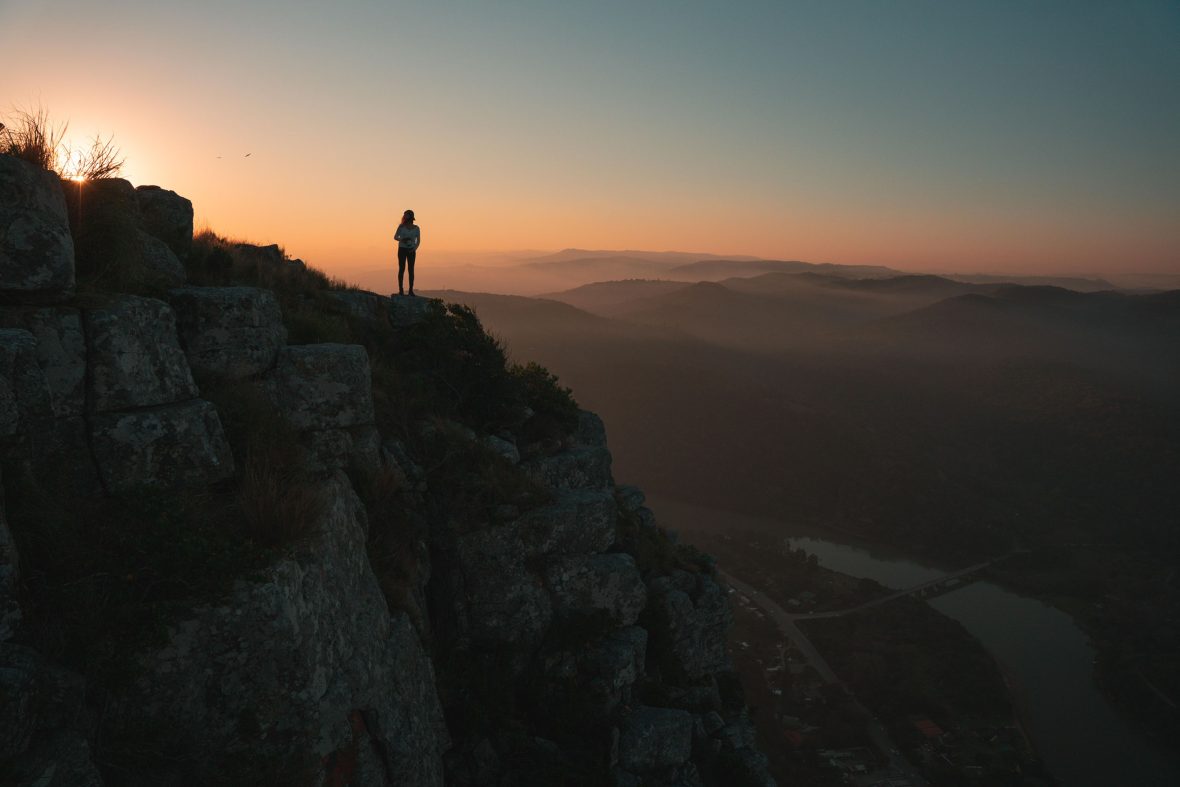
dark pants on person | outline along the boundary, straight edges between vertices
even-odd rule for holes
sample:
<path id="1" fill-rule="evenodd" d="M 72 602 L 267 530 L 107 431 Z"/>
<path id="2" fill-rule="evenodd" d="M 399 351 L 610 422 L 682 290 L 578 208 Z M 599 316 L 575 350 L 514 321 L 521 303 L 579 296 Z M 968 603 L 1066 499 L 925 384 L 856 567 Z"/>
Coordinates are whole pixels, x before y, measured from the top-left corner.
<path id="1" fill-rule="evenodd" d="M 398 261 L 398 278 L 399 294 L 404 292 L 403 283 L 405 273 L 408 264 L 409 278 L 409 290 L 412 295 L 414 287 L 414 269 L 416 254 L 416 249 L 410 249 L 399 246 L 397 251 Z"/>

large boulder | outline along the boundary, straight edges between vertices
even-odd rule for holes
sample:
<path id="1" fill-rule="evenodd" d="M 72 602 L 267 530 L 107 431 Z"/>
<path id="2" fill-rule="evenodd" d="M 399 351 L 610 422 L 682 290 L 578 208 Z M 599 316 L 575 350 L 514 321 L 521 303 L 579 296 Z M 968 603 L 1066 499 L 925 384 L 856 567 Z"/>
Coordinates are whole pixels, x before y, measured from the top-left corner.
<path id="1" fill-rule="evenodd" d="M 0 728 L 5 732 L 0 738 L 0 759 L 3 783 L 24 786 L 65 787 L 101 785 L 102 781 L 91 758 L 85 734 L 90 731 L 90 717 L 84 706 L 85 683 L 81 676 L 49 664 L 35 651 L 28 647 L 8 643 L 0 645 Z"/>
<path id="2" fill-rule="evenodd" d="M 36 356 L 37 341 L 29 331 L 16 329 L 0 330 L 0 442 L 7 446 L 13 441 L 25 437 L 31 420 L 50 416 L 51 408 L 48 388 Z"/>
<path id="3" fill-rule="evenodd" d="M 355 318 L 376 321 L 389 320 L 390 306 L 390 299 L 368 291 L 358 290 L 333 290 L 325 292 L 325 299 L 332 309 L 337 312 Z"/>
<path id="4" fill-rule="evenodd" d="M 20 459 L 26 460 L 26 467 L 39 487 L 56 495 L 86 497 L 101 493 L 102 489 L 90 446 L 91 429 L 83 415 L 40 419 L 30 423 Z"/>
<path id="5" fill-rule="evenodd" d="M 585 410 L 580 410 L 578 416 L 578 425 L 574 435 L 575 444 L 591 448 L 607 448 L 607 438 L 605 425 L 600 416 L 593 412 Z"/>
<path id="6" fill-rule="evenodd" d="M 154 185 L 145 185 L 137 188 L 135 192 L 143 227 L 147 232 L 163 241 L 180 260 L 187 259 L 192 248 L 194 211 L 191 201 L 173 192 Z"/>
<path id="7" fill-rule="evenodd" d="M 489 527 L 459 537 L 449 578 L 454 586 L 451 595 L 457 628 L 464 643 L 513 645 L 526 650 L 540 641 L 553 616 L 552 603 L 539 578 L 526 564 L 527 550 L 513 527 Z"/>
<path id="8" fill-rule="evenodd" d="M 8 642 L 16 632 L 22 618 L 22 612 L 17 594 L 19 586 L 19 556 L 2 507 L 0 507 L 0 643 Z"/>
<path id="9" fill-rule="evenodd" d="M 103 289 L 114 290 L 145 284 L 141 221 L 134 188 L 128 180 L 116 178 L 104 178 L 77 184 L 67 184 L 67 203 L 75 244 L 76 271 L 79 278 L 97 280 Z"/>
<path id="10" fill-rule="evenodd" d="M 180 286 L 186 281 L 187 275 L 184 266 L 170 247 L 160 239 L 140 229 L 138 233 L 143 280 L 147 285 L 164 288 Z"/>
<path id="11" fill-rule="evenodd" d="M 530 555 L 582 555 L 607 551 L 616 540 L 617 510 L 613 495 L 608 491 L 580 490 L 562 494 L 554 503 L 527 512 L 518 519 L 515 526 L 522 542 Z"/>
<path id="12" fill-rule="evenodd" d="M 441 314 L 445 310 L 442 300 L 421 297 L 399 296 L 392 296 L 389 300 L 389 319 L 395 328 L 407 328 L 425 321 L 433 314 Z"/>
<path id="13" fill-rule="evenodd" d="M 8 764 L 10 781 L 4 782 L 19 787 L 103 787 L 104 781 L 93 759 L 88 741 L 82 734 L 68 730 L 48 734 L 34 743 L 26 753 L 16 760 Z"/>
<path id="14" fill-rule="evenodd" d="M 192 401 L 120 413 L 102 413 L 92 417 L 92 446 L 104 486 L 111 493 L 131 491 L 144 486 L 172 487 L 210 483 L 233 475 L 234 461 L 216 410 L 211 403 L 201 400 Z"/>
<path id="15" fill-rule="evenodd" d="M 65 199 L 57 176 L 34 165 L 12 156 L 0 154 L 0 293 L 28 298 L 53 299 L 65 296 L 74 287 L 74 244 L 70 231 Z"/>
<path id="16" fill-rule="evenodd" d="M 535 480 L 558 491 L 578 489 L 606 489 L 614 487 L 611 470 L 612 458 L 606 443 L 605 427 L 597 414 L 582 410 L 579 414 L 579 423 L 574 435 L 574 445 L 569 449 L 553 455 L 534 457 L 523 463 L 522 467 Z"/>
<path id="17" fill-rule="evenodd" d="M 363 346 L 325 343 L 285 348 L 280 354 L 277 365 L 266 381 L 266 392 L 294 428 L 301 431 L 336 429 L 373 424 L 374 416 L 368 356 Z"/>
<path id="18" fill-rule="evenodd" d="M 693 717 L 687 711 L 640 706 L 625 720 L 620 730 L 619 745 L 619 766 L 626 771 L 641 774 L 677 767 L 686 762 L 691 755 L 692 745 Z"/>
<path id="19" fill-rule="evenodd" d="M 646 603 L 646 588 L 632 557 L 624 553 L 606 553 L 592 555 L 563 557 L 552 561 L 545 569 L 545 578 L 552 595 L 555 610 L 558 614 L 586 618 L 604 618 L 617 625 L 629 626 L 637 620 Z"/>
<path id="20" fill-rule="evenodd" d="M 26 311 L 0 310 L 0 321 L 27 325 L 32 330 L 0 329 L 0 457 L 20 464 L 42 488 L 54 494 L 90 494 L 100 490 L 90 451 L 88 433 L 82 415 L 82 388 L 85 372 L 85 353 L 78 314 L 70 310 L 35 309 Z"/>
<path id="21" fill-rule="evenodd" d="M 200 379 L 238 379 L 258 375 L 274 367 L 281 349 L 285 346 L 287 334 L 278 302 L 272 291 L 248 287 L 187 287 L 172 290 L 168 297 L 176 315 L 179 335 L 193 373 Z"/>
<path id="22" fill-rule="evenodd" d="M 726 632 L 734 617 L 724 590 L 711 576 L 675 571 L 671 575 L 652 580 L 648 587 L 648 606 L 644 615 L 645 623 L 651 635 L 650 649 L 669 677 L 675 680 L 694 681 L 729 667 Z"/>
<path id="23" fill-rule="evenodd" d="M 86 348 L 81 316 L 75 308 L 0 308 L 0 327 L 27 330 L 36 339 L 35 356 L 45 378 L 53 414 L 60 417 L 82 415 L 85 402 Z"/>
<path id="24" fill-rule="evenodd" d="M 0 737 L 0 762 L 11 759 L 23 753 L 28 747 L 34 735 L 37 723 L 36 702 L 37 689 L 35 672 L 22 664 L 3 663 L 0 667 L 0 725 L 5 731 L 4 736 Z"/>
<path id="25" fill-rule="evenodd" d="M 175 315 L 166 303 L 155 299 L 122 294 L 85 309 L 84 318 L 87 336 L 90 386 L 89 408 L 99 413 L 171 403 L 195 398 L 198 394 L 187 360 L 178 342 Z"/>
<path id="26" fill-rule="evenodd" d="M 138 742 L 147 730 L 161 756 L 148 770 L 158 783 L 173 783 L 179 775 L 190 784 L 330 784 L 427 786 L 442 784 L 442 752 L 450 746 L 430 660 L 405 614 L 390 614 L 366 554 L 363 508 L 345 478 L 337 475 L 320 488 L 326 506 L 309 539 L 256 578 L 238 583 L 229 599 L 195 609 L 189 618 L 171 628 L 168 645 L 137 658 L 139 677 L 113 700 L 104 731 L 111 739 Z"/>
<path id="27" fill-rule="evenodd" d="M 621 706 L 630 703 L 633 686 L 643 673 L 647 635 L 645 630 L 636 626 L 629 626 L 609 633 L 600 639 L 571 646 L 562 644 L 544 654 L 540 661 L 539 699 L 546 717 L 577 726 L 606 719 Z"/>
<path id="28" fill-rule="evenodd" d="M 372 424 L 353 427 L 305 432 L 301 437 L 301 444 L 307 453 L 302 459 L 303 467 L 312 472 L 341 469 L 358 471 L 362 477 L 372 477 L 381 469 L 381 439 L 378 430 Z"/>

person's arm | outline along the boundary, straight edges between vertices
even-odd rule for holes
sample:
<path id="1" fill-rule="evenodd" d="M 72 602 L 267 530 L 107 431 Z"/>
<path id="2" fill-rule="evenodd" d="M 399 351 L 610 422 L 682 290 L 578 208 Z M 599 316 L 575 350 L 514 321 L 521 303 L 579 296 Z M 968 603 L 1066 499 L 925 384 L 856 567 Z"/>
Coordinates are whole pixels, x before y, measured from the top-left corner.
<path id="1" fill-rule="evenodd" d="M 399 224 L 395 233 L 394 240 L 399 242 L 402 238 L 402 226 Z"/>
<path id="2" fill-rule="evenodd" d="M 420 246 L 421 240 L 421 230 L 419 226 L 415 234 L 414 245 L 415 251 Z"/>

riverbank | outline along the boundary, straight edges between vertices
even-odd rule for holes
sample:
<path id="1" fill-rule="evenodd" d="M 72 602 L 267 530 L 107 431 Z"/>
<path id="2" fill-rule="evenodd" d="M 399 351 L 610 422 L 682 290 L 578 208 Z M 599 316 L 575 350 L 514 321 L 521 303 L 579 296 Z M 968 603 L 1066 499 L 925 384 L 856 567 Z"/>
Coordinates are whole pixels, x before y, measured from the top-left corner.
<path id="1" fill-rule="evenodd" d="M 1093 677 L 1105 694 L 1132 720 L 1144 735 L 1167 747 L 1180 732 L 1180 629 L 1180 591 L 1173 562 L 1154 554 L 1119 553 L 1096 545 L 1064 545 L 1056 549 L 1033 552 L 989 569 L 989 576 L 1005 587 L 1045 600 L 1069 614 L 1089 638 L 1097 653 Z"/>
<path id="2" fill-rule="evenodd" d="M 1097 787 L 1111 784 L 1166 785 L 1180 783 L 1180 765 L 1154 745 L 1115 708 L 1093 681 L 1095 652 L 1086 635 L 1067 613 L 1038 599 L 1009 591 L 989 582 L 977 582 L 931 601 L 931 606 L 960 622 L 1012 675 L 1014 703 L 1027 709 L 1028 731 L 1048 769 L 1066 784 Z M 785 545 L 816 555 L 818 567 L 896 587 L 907 587 L 935 578 L 946 569 L 918 562 L 897 551 L 875 545 L 852 544 L 814 527 L 795 528 L 781 522 L 692 506 L 655 496 L 649 500 L 668 526 L 682 530 L 686 539 L 718 553 L 724 567 L 728 555 L 762 566 L 762 576 L 773 576 L 779 568 L 771 555 Z M 730 535 L 729 543 L 718 537 Z"/>
<path id="3" fill-rule="evenodd" d="M 898 598 L 885 605 L 839 617 L 800 621 L 799 625 L 857 697 L 886 725 L 887 730 L 910 761 L 922 767 L 926 777 L 934 784 L 949 784 L 968 777 L 999 784 L 1040 784 L 1045 775 L 1020 729 L 1013 724 L 1013 708 L 1005 682 L 993 659 L 961 625 L 917 599 Z"/>

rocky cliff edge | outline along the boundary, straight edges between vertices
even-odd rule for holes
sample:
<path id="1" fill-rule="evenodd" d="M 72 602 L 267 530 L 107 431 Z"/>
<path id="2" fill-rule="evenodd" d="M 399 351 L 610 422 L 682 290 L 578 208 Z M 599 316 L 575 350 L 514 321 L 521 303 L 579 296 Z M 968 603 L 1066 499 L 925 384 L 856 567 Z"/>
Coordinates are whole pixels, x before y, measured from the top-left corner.
<path id="1" fill-rule="evenodd" d="M 186 784 L 380 785 L 593 784 L 633 785 L 771 785 L 725 646 L 730 607 L 710 561 L 659 530 L 640 490 L 614 484 L 604 426 L 539 367 L 512 367 L 468 310 L 425 299 L 388 298 L 339 286 L 278 249 L 192 235 L 192 204 L 172 191 L 114 181 L 68 185 L 20 160 L 0 155 L 0 443 L 6 511 L 0 533 L 0 783 L 25 785 Z"/>

